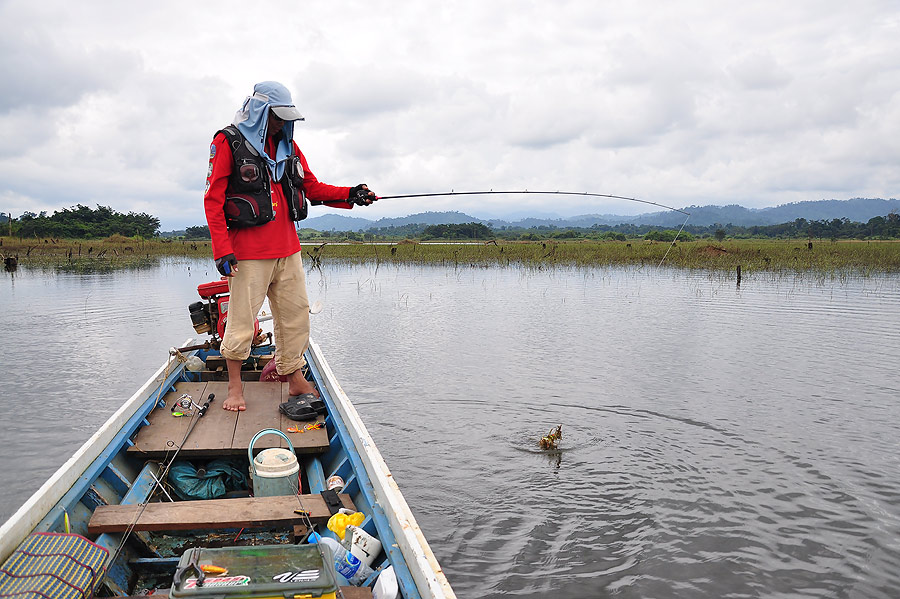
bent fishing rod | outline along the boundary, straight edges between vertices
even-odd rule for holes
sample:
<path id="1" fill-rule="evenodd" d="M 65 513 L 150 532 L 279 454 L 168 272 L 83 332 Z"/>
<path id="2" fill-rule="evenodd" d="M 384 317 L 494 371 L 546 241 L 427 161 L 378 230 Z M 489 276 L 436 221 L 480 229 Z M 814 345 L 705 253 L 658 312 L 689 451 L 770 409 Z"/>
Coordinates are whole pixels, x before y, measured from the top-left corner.
<path id="1" fill-rule="evenodd" d="M 511 194 L 520 195 L 528 194 L 539 195 L 556 195 L 579 196 L 618 199 L 643 203 L 656 206 L 684 214 L 690 216 L 689 212 L 652 201 L 610 194 L 606 194 L 586 192 L 560 191 L 513 190 L 505 191 L 496 191 L 492 189 L 487 191 L 464 191 L 458 192 L 454 191 L 446 192 L 377 196 L 377 200 L 389 199 L 417 198 L 474 195 L 507 195 Z"/>
<path id="2" fill-rule="evenodd" d="M 467 191 L 457 192 L 453 190 L 449 192 L 444 192 L 382 196 L 376 198 L 377 200 L 386 199 L 420 198 L 433 197 L 488 195 L 522 195 L 526 194 L 545 195 L 558 195 L 591 197 L 617 199 L 642 203 L 663 208 L 686 215 L 685 219 L 658 265 L 662 265 L 687 223 L 691 214 L 683 210 L 651 201 L 617 195 L 586 192 L 558 191 L 545 191 L 521 190 L 497 191 L 492 189 L 487 191 Z"/>

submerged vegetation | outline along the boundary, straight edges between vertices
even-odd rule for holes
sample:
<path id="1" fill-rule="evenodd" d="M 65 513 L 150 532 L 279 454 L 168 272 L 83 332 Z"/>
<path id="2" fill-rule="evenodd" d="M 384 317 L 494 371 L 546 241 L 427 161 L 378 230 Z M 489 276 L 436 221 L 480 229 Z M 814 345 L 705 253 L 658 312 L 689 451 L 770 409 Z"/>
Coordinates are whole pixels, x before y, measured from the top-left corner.
<path id="1" fill-rule="evenodd" d="M 739 265 L 745 274 L 754 271 L 827 271 L 850 270 L 865 272 L 900 272 L 900 242 L 855 242 L 829 242 L 747 240 L 678 242 L 672 243 L 638 240 L 634 241 L 532 242 L 498 242 L 455 244 L 442 244 L 407 242 L 396 244 L 324 244 L 304 246 L 304 259 L 308 265 L 330 260 L 423 263 L 433 263 L 456 266 L 524 265 L 595 266 L 632 265 L 649 266 L 663 265 L 685 268 L 734 271 Z"/>
<path id="2" fill-rule="evenodd" d="M 123 268 L 138 268 L 155 266 L 161 257 L 211 258 L 211 242 L 180 241 L 133 238 L 116 234 L 104 239 L 78 240 L 50 238 L 27 239 L 0 237 L 0 257 L 4 260 L 8 271 L 10 262 L 18 266 L 29 266 L 41 268 L 53 268 L 64 271 L 82 272 L 101 271 Z"/>
<path id="3" fill-rule="evenodd" d="M 707 239 L 670 242 L 635 239 L 623 241 L 501 241 L 454 243 L 405 241 L 394 243 L 335 243 L 316 241 L 303 241 L 303 258 L 308 268 L 314 268 L 328 262 L 432 264 L 456 267 L 515 266 L 543 267 L 548 266 L 664 266 L 719 271 L 734 271 L 740 266 L 745 275 L 758 271 L 774 272 L 797 271 L 878 273 L 883 272 L 900 272 L 900 241 L 718 240 Z M 155 264 L 162 257 L 182 257 L 212 260 L 210 241 L 142 240 L 115 235 L 103 240 L 23 239 L 0 236 L 0 258 L 14 258 L 19 265 L 82 271 L 140 267 Z"/>

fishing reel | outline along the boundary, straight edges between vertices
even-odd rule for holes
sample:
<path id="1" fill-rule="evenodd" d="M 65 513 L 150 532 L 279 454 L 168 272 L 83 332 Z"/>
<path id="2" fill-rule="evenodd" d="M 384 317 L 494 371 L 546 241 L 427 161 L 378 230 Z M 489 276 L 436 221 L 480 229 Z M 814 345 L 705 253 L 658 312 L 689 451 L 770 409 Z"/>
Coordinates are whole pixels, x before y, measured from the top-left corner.
<path id="1" fill-rule="evenodd" d="M 180 396 L 179 398 L 174 401 L 171 407 L 172 416 L 188 416 L 192 415 L 192 409 L 195 407 L 199 409 L 201 407 L 194 402 L 192 396 L 185 393 Z"/>

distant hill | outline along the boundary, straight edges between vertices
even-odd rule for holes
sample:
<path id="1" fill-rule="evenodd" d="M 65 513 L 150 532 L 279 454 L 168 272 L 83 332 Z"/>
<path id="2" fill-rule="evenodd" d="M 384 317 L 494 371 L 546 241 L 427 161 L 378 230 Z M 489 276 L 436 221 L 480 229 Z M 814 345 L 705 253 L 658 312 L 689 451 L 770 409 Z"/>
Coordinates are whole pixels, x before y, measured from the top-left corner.
<path id="1" fill-rule="evenodd" d="M 357 231 L 378 228 L 398 227 L 413 224 L 431 225 L 442 224 L 459 224 L 473 222 L 487 222 L 472 216 L 459 212 L 424 212 L 403 217 L 383 218 L 374 221 L 362 218 L 331 214 L 306 219 L 302 222 L 301 227 L 323 231 Z"/>
<path id="2" fill-rule="evenodd" d="M 308 218 L 300 223 L 300 227 L 314 229 L 320 231 L 356 231 L 366 229 L 372 226 L 373 221 L 368 219 L 357 217 L 352 217 L 335 214 L 327 214 L 317 217 Z"/>
<path id="3" fill-rule="evenodd" d="M 685 216 L 679 212 L 663 211 L 631 216 L 588 214 L 565 218 L 524 218 L 508 221 L 494 218 L 483 219 L 460 212 L 424 212 L 403 217 L 383 218 L 373 221 L 365 218 L 331 214 L 305 219 L 300 227 L 324 231 L 363 231 L 380 228 L 400 227 L 412 224 L 427 225 L 481 223 L 498 229 L 503 227 L 528 228 L 545 226 L 589 228 L 594 225 L 607 225 L 628 224 L 678 227 L 684 222 Z M 768 208 L 752 209 L 737 205 L 718 206 L 714 205 L 685 207 L 685 211 L 691 214 L 688 223 L 695 226 L 725 225 L 748 226 L 781 224 L 801 218 L 808 220 L 829 220 L 846 218 L 855 222 L 865 222 L 876 216 L 884 216 L 893 211 L 900 212 L 900 199 L 879 199 L 855 198 L 847 200 L 826 200 L 790 203 Z"/>
<path id="4" fill-rule="evenodd" d="M 799 218 L 810 220 L 829 220 L 846 218 L 854 222 L 865 222 L 876 216 L 884 216 L 893 211 L 900 212 L 900 200 L 855 198 L 848 200 L 826 200 L 790 203 L 762 209 L 749 209 L 738 205 L 718 206 L 690 206 L 683 209 L 691 215 L 688 221 L 690 225 L 705 226 L 718 224 L 744 226 L 770 225 L 791 222 Z M 676 226 L 684 222 L 684 216 L 678 212 L 665 211 L 640 215 L 627 222 L 666 226 Z"/>
<path id="5" fill-rule="evenodd" d="M 865 222 L 876 216 L 884 216 L 893 211 L 900 212 L 900 199 L 877 199 L 855 198 L 847 200 L 824 200 L 812 202 L 805 202 L 791 203 L 764 209 L 763 212 L 776 224 L 802 218 L 809 220 L 839 219 L 846 218 L 855 222 Z M 802 215 L 792 217 L 793 214 Z"/>

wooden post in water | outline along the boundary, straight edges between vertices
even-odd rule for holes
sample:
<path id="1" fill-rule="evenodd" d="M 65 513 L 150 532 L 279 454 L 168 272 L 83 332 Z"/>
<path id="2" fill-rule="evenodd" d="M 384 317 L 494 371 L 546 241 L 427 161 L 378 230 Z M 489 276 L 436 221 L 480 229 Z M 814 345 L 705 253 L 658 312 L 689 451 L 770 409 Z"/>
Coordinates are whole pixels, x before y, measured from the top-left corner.
<path id="1" fill-rule="evenodd" d="M 737 286 L 740 287 L 742 274 L 741 276 L 741 265 L 737 265 L 736 271 L 737 279 Z"/>

